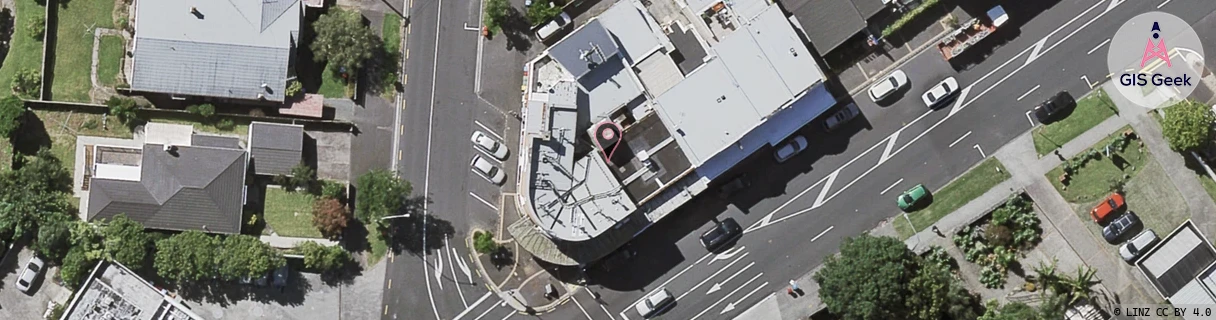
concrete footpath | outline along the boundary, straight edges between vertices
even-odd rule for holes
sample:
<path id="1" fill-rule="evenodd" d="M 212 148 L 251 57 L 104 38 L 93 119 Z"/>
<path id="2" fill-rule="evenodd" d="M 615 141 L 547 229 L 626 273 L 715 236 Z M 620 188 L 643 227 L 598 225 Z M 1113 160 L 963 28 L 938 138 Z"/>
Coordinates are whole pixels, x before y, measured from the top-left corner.
<path id="1" fill-rule="evenodd" d="M 1012 177 L 935 223 L 944 233 L 951 234 L 1005 201 L 1017 190 L 1024 190 L 1034 201 L 1036 208 L 1044 218 L 1045 235 L 1054 231 L 1062 237 L 1067 247 L 1060 250 L 1074 252 L 1081 262 L 1096 270 L 1100 282 L 1096 287 L 1096 304 L 1109 311 L 1112 303 L 1158 303 L 1162 300 L 1154 293 L 1146 279 L 1117 257 L 1101 247 L 1109 245 L 1090 231 L 1068 203 L 1055 189 L 1044 174 L 1062 163 L 1059 157 L 1049 155 L 1039 158 L 1034 148 L 1030 130 L 998 149 L 993 156 L 1000 160 Z M 1131 125 L 1187 203 L 1191 219 L 1207 233 L 1212 234 L 1213 221 L 1203 213 L 1213 211 L 1216 205 L 1204 190 L 1194 171 L 1186 167 L 1183 156 L 1171 150 L 1162 135 L 1160 126 L 1153 120 L 1149 109 L 1134 105 L 1115 93 L 1111 98 L 1119 108 L 1118 115 L 1107 119 L 1059 148 L 1059 153 L 1066 158 L 1071 158 L 1127 125 Z M 734 319 L 806 319 L 824 307 L 818 297 L 818 286 L 812 278 L 819 266 L 795 280 L 807 294 L 797 298 L 787 295 L 784 288 L 770 295 Z M 910 249 L 920 252 L 934 244 L 950 246 L 949 238 L 939 236 L 927 229 L 906 240 Z M 897 236 L 889 221 L 869 232 L 874 235 Z M 1109 92 L 1115 91 L 1110 82 L 1101 86 Z"/>

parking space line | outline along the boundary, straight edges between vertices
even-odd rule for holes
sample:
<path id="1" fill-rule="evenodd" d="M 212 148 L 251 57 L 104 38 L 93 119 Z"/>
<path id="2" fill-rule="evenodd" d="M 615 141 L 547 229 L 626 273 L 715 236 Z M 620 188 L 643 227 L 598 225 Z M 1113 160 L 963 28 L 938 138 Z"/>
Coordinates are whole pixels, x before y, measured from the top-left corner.
<path id="1" fill-rule="evenodd" d="M 1041 87 L 1041 85 L 1037 85 L 1035 86 L 1025 93 L 1017 98 L 1016 100 L 1019 101 L 1023 99 L 1027 96 Z"/>
<path id="2" fill-rule="evenodd" d="M 486 200 L 482 198 L 471 192 L 468 194 L 483 204 L 489 207 L 494 210 L 498 210 L 498 208 Z"/>
<path id="3" fill-rule="evenodd" d="M 589 314 L 577 299 L 571 299 L 584 315 L 590 320 L 596 320 L 589 315 Z"/>
<path id="4" fill-rule="evenodd" d="M 810 242 L 814 242 L 815 241 L 827 233 L 831 230 L 834 229 L 834 226 L 829 226 L 829 227 L 810 240 Z"/>
<path id="5" fill-rule="evenodd" d="M 1106 40 L 1096 46 L 1092 49 L 1087 52 L 1087 55 L 1091 54 L 1095 51 L 1099 49 L 1110 42 L 1111 40 L 1112 39 L 1108 38 Z"/>
<path id="6" fill-rule="evenodd" d="M 883 195 L 890 190 L 896 186 L 904 180 L 905 179 L 901 178 L 900 179 L 896 181 L 888 187 L 882 191 L 881 190 L 880 195 Z"/>
<path id="7" fill-rule="evenodd" d="M 971 131 L 969 131 L 951 143 L 947 148 L 952 147 L 968 136 L 973 132 Z"/>
<path id="8" fill-rule="evenodd" d="M 1156 8 L 1159 9 L 1163 7 L 1173 0 L 1166 0 L 1157 6 Z"/>
<path id="9" fill-rule="evenodd" d="M 505 141 L 505 139 L 500 135 L 483 124 L 478 121 L 479 120 L 474 120 L 474 123 L 484 129 L 490 134 L 497 138 L 498 140 L 506 142 Z"/>

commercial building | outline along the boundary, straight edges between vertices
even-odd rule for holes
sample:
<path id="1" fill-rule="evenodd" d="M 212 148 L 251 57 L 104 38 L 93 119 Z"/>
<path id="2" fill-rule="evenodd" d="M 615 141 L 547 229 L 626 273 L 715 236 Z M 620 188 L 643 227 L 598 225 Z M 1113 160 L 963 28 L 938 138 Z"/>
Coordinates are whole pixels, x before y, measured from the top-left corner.
<path id="1" fill-rule="evenodd" d="M 202 320 L 203 318 L 193 312 L 183 304 L 180 298 L 156 287 L 119 263 L 102 261 L 95 268 L 68 304 L 60 320 Z"/>

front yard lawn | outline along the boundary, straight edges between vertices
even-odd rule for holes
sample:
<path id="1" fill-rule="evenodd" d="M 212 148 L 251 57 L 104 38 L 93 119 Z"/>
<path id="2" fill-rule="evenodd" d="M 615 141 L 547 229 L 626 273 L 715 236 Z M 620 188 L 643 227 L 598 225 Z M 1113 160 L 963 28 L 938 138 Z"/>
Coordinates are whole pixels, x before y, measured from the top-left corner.
<path id="1" fill-rule="evenodd" d="M 277 187 L 266 187 L 263 213 L 267 226 L 280 236 L 295 237 L 322 238 L 321 234 L 312 223 L 312 207 L 314 196 L 304 191 L 289 192 Z"/>
<path id="2" fill-rule="evenodd" d="M 22 150 L 24 154 L 32 154 L 49 141 L 52 153 L 71 171 L 75 162 L 75 156 L 76 136 L 95 136 L 119 138 L 131 138 L 132 134 L 128 129 L 113 118 L 108 119 L 108 128 L 102 128 L 102 114 L 61 111 L 33 110 L 38 122 L 32 124 L 28 123 L 23 128 L 23 132 L 19 134 L 14 145 L 15 149 Z M 36 127 L 45 128 L 40 130 Z"/>
<path id="3" fill-rule="evenodd" d="M 1129 211 L 1135 212 L 1142 222 L 1144 227 L 1155 231 L 1158 236 L 1163 237 L 1176 228 L 1184 221 L 1190 217 L 1186 203 L 1168 177 L 1161 165 L 1150 159 L 1145 161 L 1144 167 L 1134 174 L 1125 187 L 1125 197 L 1127 205 Z M 1075 212 L 1095 235 L 1101 236 L 1103 227 L 1095 223 L 1090 222 L 1089 212 L 1101 199 L 1080 203 L 1072 203 Z M 1111 247 L 1112 252 L 1118 248 Z M 1138 233 L 1140 230 L 1132 230 Z"/>
<path id="4" fill-rule="evenodd" d="M 331 70 L 327 67 L 321 71 L 321 85 L 316 92 L 327 98 L 348 98 L 348 86 L 353 87 L 353 83 L 349 84 L 338 73 Z"/>
<path id="5" fill-rule="evenodd" d="M 52 82 L 52 99 L 58 101 L 90 102 L 89 92 L 92 87 L 90 79 L 94 33 L 97 28 L 114 28 L 113 15 L 115 1 L 105 0 L 72 0 L 69 5 L 61 6 L 58 11 L 57 36 L 54 45 L 55 58 Z"/>
<path id="6" fill-rule="evenodd" d="M 1134 177 L 1139 170 L 1143 168 L 1150 155 L 1147 150 L 1142 148 L 1138 139 L 1131 139 L 1122 152 L 1111 152 L 1117 154 L 1125 163 L 1122 167 L 1116 166 L 1111 157 L 1104 156 L 1101 151 L 1106 145 L 1115 140 L 1121 135 L 1130 131 L 1130 127 L 1125 126 L 1093 146 L 1091 150 L 1098 150 L 1100 154 L 1097 159 L 1090 160 L 1076 170 L 1069 178 L 1069 182 L 1066 186 L 1061 183 L 1060 178 L 1063 174 L 1065 163 L 1048 172 L 1046 176 L 1063 198 L 1070 202 L 1077 203 L 1086 203 L 1103 198 L 1112 191 L 1112 182 L 1125 176 Z M 1081 155 L 1069 160 L 1076 162 L 1088 151 L 1082 151 Z"/>
<path id="7" fill-rule="evenodd" d="M 122 61 L 121 62 L 124 51 L 124 41 L 122 37 L 113 35 L 105 35 L 100 40 L 100 46 L 98 54 L 98 79 L 100 83 L 105 86 L 113 86 L 119 83 L 119 76 L 118 76 Z"/>
<path id="8" fill-rule="evenodd" d="M 1034 128 L 1032 135 L 1036 151 L 1040 155 L 1045 155 L 1056 149 L 1115 114 L 1115 106 L 1104 90 L 1100 89 L 1077 101 L 1076 107 L 1066 118 Z"/>
<path id="9" fill-rule="evenodd" d="M 45 18 L 45 8 L 32 0 L 14 0 L 16 17 L 7 55 L 3 57 L 2 64 L 0 68 L 0 97 L 12 96 L 11 84 L 18 71 L 25 69 L 40 70 L 42 62 L 42 55 L 43 43 L 41 37 L 34 38 L 26 27 L 33 20 Z"/>
<path id="10" fill-rule="evenodd" d="M 918 229 L 917 231 L 929 228 L 944 216 L 953 212 L 967 203 L 983 194 L 998 184 L 1010 178 L 1010 176 L 998 159 L 989 158 L 945 186 L 936 190 L 930 189 L 933 199 L 932 204 L 925 208 L 908 214 L 908 218 L 910 218 Z M 913 235 L 914 231 L 907 221 L 901 217 L 896 217 L 894 226 L 901 239 L 907 239 Z"/>

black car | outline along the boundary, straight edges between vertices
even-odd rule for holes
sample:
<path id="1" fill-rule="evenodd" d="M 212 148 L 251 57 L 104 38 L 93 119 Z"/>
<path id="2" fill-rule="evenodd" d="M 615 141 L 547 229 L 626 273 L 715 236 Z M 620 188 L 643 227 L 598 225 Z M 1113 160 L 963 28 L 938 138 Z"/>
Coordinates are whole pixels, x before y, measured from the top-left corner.
<path id="1" fill-rule="evenodd" d="M 1135 226 L 1141 223 L 1141 221 L 1135 213 L 1130 210 L 1109 223 L 1103 230 L 1103 236 L 1106 241 L 1113 244 Z"/>
<path id="2" fill-rule="evenodd" d="M 1060 91 L 1045 101 L 1036 106 L 1033 110 L 1033 112 L 1037 120 L 1041 123 L 1046 123 L 1052 120 L 1053 117 L 1061 111 L 1075 106 L 1075 99 L 1066 91 Z"/>
<path id="3" fill-rule="evenodd" d="M 743 230 L 739 224 L 732 218 L 728 218 L 723 220 L 701 236 L 700 240 L 704 247 L 711 252 L 718 252 L 725 247 L 742 236 Z"/>

